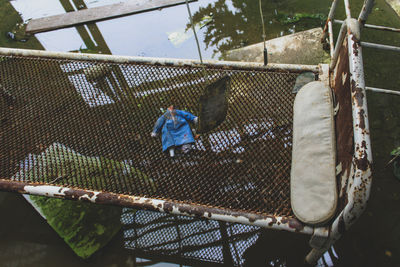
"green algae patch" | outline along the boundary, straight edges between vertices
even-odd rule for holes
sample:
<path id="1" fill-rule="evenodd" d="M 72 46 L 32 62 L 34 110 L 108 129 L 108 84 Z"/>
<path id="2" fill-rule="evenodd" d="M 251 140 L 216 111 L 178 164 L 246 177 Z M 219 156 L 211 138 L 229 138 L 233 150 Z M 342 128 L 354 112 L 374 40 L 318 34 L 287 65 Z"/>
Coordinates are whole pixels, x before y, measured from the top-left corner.
<path id="1" fill-rule="evenodd" d="M 116 188 L 120 192 L 133 192 L 139 195 L 155 192 L 155 185 L 152 179 L 148 177 L 145 173 L 127 163 L 114 160 L 109 158 L 99 156 L 87 157 L 62 144 L 54 143 L 40 154 L 32 156 L 29 160 L 33 163 L 28 170 L 19 171 L 12 179 L 19 180 L 23 179 L 27 180 L 43 182 L 49 184 L 77 187 L 82 189 L 104 191 L 110 188 Z"/>
<path id="2" fill-rule="evenodd" d="M 101 248 L 105 246 L 121 228 L 120 219 L 122 211 L 120 207 L 96 205 L 91 203 L 76 201 L 58 199 L 39 196 L 30 196 L 30 198 L 38 208 L 49 224 L 64 240 L 78 256 L 86 259 Z"/>
<path id="3" fill-rule="evenodd" d="M 85 156 L 60 143 L 53 143 L 38 155 L 29 155 L 25 160 L 30 165 L 12 177 L 13 180 L 25 180 L 54 185 L 91 190 L 106 191 L 110 188 L 119 192 L 134 192 L 134 194 L 143 194 L 143 192 L 154 192 L 155 186 L 152 179 L 138 169 L 127 163 L 100 156 Z M 106 245 L 121 228 L 120 219 L 122 211 L 121 207 L 98 205 L 92 203 L 37 196 L 30 197 L 33 204 L 50 225 L 65 241 L 79 257 L 87 258 Z"/>
<path id="4" fill-rule="evenodd" d="M 39 42 L 35 37 L 31 36 L 25 36 L 24 29 L 25 25 L 21 18 L 20 14 L 14 9 L 9 0 L 0 0 L 0 47 L 4 47 L 38 49 L 43 49 L 42 45 Z M 6 36 L 8 32 L 9 32 L 16 36 L 16 40 L 21 39 L 26 40 L 23 42 L 12 40 Z"/>

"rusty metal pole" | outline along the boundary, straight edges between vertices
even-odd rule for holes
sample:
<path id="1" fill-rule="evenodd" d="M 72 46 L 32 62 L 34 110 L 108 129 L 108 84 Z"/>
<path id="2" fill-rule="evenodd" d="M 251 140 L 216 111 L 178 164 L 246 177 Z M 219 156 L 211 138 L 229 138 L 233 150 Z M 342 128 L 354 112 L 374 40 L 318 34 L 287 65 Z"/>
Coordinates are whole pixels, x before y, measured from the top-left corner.
<path id="1" fill-rule="evenodd" d="M 332 244 L 340 238 L 361 215 L 365 209 L 370 193 L 372 178 L 371 165 L 372 167 L 372 155 L 369 128 L 366 93 L 365 88 L 362 49 L 360 39 L 360 30 L 361 26 L 359 21 L 355 19 L 347 19 L 345 25 L 347 25 L 347 36 L 349 55 L 349 66 L 353 124 L 354 144 L 354 152 L 352 166 L 349 176 L 351 180 L 350 187 L 347 192 L 348 202 L 345 207 L 333 222 L 329 238 L 326 243 L 321 243 L 320 247 L 314 247 L 306 257 L 306 261 L 311 264 L 314 264 Z"/>
<path id="2" fill-rule="evenodd" d="M 321 42 L 324 43 L 328 34 L 329 27 L 328 23 L 331 21 L 333 21 L 335 13 L 338 0 L 333 0 L 332 3 L 328 17 L 324 27 L 323 32 L 321 39 Z"/>
<path id="3" fill-rule="evenodd" d="M 198 60 L 184 59 L 162 58 L 147 57 L 125 56 L 94 54 L 92 54 L 48 51 L 23 49 L 5 48 L 0 48 L 0 55 L 11 56 L 34 57 L 39 57 L 59 59 L 65 59 L 89 61 L 94 61 L 110 63 L 136 63 L 152 65 L 179 66 L 197 67 L 210 66 L 229 69 L 231 70 L 236 68 L 254 70 L 286 71 L 296 73 L 301 73 L 307 71 L 318 73 L 319 72 L 318 65 L 281 64 L 271 63 L 266 66 L 262 63 L 249 62 L 229 61 L 205 60 L 202 62 Z"/>
<path id="4" fill-rule="evenodd" d="M 335 68 L 339 56 L 339 52 L 342 45 L 344 39 L 346 35 L 347 25 L 347 21 L 348 20 L 344 21 L 341 27 L 337 40 L 334 52 L 332 57 L 331 58 L 331 62 L 329 67 L 331 71 Z"/>
<path id="5" fill-rule="evenodd" d="M 359 15 L 358 20 L 360 22 L 360 26 L 363 27 L 368 17 L 368 16 L 371 12 L 374 4 L 374 0 L 365 0 L 363 6 Z"/>

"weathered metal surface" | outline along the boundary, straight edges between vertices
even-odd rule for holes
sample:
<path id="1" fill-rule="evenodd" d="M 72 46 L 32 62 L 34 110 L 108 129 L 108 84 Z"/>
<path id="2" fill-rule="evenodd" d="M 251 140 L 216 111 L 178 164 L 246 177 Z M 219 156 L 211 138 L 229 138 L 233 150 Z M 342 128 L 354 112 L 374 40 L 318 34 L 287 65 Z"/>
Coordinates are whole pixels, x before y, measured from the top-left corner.
<path id="1" fill-rule="evenodd" d="M 347 19 L 342 25 L 340 29 L 339 33 L 335 47 L 333 55 L 331 59 L 330 68 L 331 71 L 335 68 L 338 60 L 339 54 L 339 52 L 341 48 L 341 46 L 346 35 L 347 21 Z"/>
<path id="2" fill-rule="evenodd" d="M 364 26 L 369 14 L 370 14 L 374 5 L 374 0 L 365 0 L 363 6 L 359 15 L 358 20 L 360 22 L 360 26 L 362 27 Z"/>
<path id="3" fill-rule="evenodd" d="M 346 63 L 346 57 L 339 61 L 338 65 L 345 64 L 349 65 L 348 73 L 344 68 L 342 72 L 336 72 L 335 75 L 346 74 L 350 77 L 350 89 L 348 86 L 347 77 L 342 78 L 347 86 L 342 88 L 351 92 L 351 100 L 353 124 L 354 148 L 354 152 L 350 169 L 346 168 L 342 174 L 342 180 L 344 174 L 349 174 L 346 188 L 347 202 L 344 208 L 338 215 L 332 224 L 329 238 L 323 248 L 313 248 L 306 258 L 308 263 L 314 263 L 320 258 L 327 248 L 340 238 L 359 217 L 365 209 L 369 197 L 372 179 L 371 169 L 372 161 L 372 157 L 369 128 L 367 105 L 364 80 L 364 74 L 362 56 L 362 50 L 360 40 L 360 26 L 358 21 L 347 22 L 347 37 L 348 63 Z M 334 80 L 337 80 L 340 84 L 340 78 L 335 77 Z M 337 45 L 342 46 L 342 42 Z M 344 51 L 341 55 L 345 56 Z"/>
<path id="4" fill-rule="evenodd" d="M 266 66 L 261 63 L 248 62 L 226 61 L 207 60 L 202 63 L 198 60 L 180 59 L 141 57 L 108 55 L 75 53 L 55 52 L 47 51 L 22 49 L 0 48 L 0 55 L 11 56 L 38 57 L 57 59 L 69 59 L 74 60 L 95 61 L 109 63 L 134 63 L 151 65 L 170 66 L 204 67 L 211 67 L 231 70 L 240 69 L 259 70 L 283 72 L 292 72 L 297 73 L 307 71 L 318 72 L 318 65 L 278 64 L 269 64 Z"/>
<path id="5" fill-rule="evenodd" d="M 1 58 L 0 71 L 2 82 L 18 100 L 20 104 L 6 114 L 9 123 L 1 126 L 0 137 L 3 142 L 0 147 L 0 176 L 12 180 L 46 183 L 61 186 L 118 193 L 235 210 L 244 210 L 250 213 L 272 214 L 291 217 L 289 182 L 290 173 L 292 106 L 295 95 L 291 91 L 299 74 L 266 71 L 226 70 L 218 67 L 207 69 L 208 76 L 204 76 L 203 68 L 133 64 L 114 64 L 92 61 L 7 56 Z M 213 131 L 199 136 L 191 152 L 186 155 L 178 155 L 175 161 L 162 153 L 161 140 L 150 137 L 151 128 L 162 113 L 161 109 L 173 104 L 199 116 L 199 100 L 206 85 L 227 75 L 231 78 L 227 119 Z M 121 69 L 125 82 L 119 78 L 114 68 Z M 27 72 L 30 78 L 25 79 Z"/>
<path id="6" fill-rule="evenodd" d="M 134 1 L 124 2 L 105 6 L 95 7 L 87 9 L 83 9 L 73 12 L 30 20 L 25 31 L 28 33 L 36 33 L 49 31 L 79 25 L 84 23 L 100 21 L 139 13 L 146 12 L 168 7 L 184 4 L 186 1 L 178 0 L 154 0 L 150 1 L 144 0 L 136 0 Z M 188 2 L 193 2 L 198 0 L 191 0 Z"/>
<path id="7" fill-rule="evenodd" d="M 340 47 L 339 57 L 338 61 L 339 63 L 336 67 L 333 73 L 332 85 L 335 95 L 336 105 L 339 105 L 339 109 L 335 119 L 336 142 L 337 156 L 337 163 L 342 165 L 342 171 L 339 176 L 337 188 L 340 189 L 339 195 L 338 210 L 342 210 L 347 203 L 347 195 L 346 193 L 348 180 L 354 152 L 352 108 L 350 86 L 349 56 L 347 46 L 347 40 L 344 40 L 344 42 Z"/>
<path id="8" fill-rule="evenodd" d="M 325 42 L 325 40 L 328 34 L 328 32 L 330 33 L 332 29 L 329 29 L 329 24 L 328 24 L 330 21 L 331 23 L 334 18 L 335 13 L 338 0 L 333 0 L 332 3 L 328 16 L 327 20 L 324 27 L 323 32 L 321 39 L 321 42 Z M 333 42 L 333 37 L 332 39 L 330 38 L 329 42 Z"/>
<path id="9" fill-rule="evenodd" d="M 361 35 L 360 28 L 356 28 L 358 27 L 358 21 L 355 19 L 349 18 L 351 19 L 346 19 L 344 23 L 342 24 L 337 40 L 334 52 L 330 66 L 330 70 L 333 70 L 336 66 L 339 54 L 339 50 L 341 49 L 341 45 L 343 44 L 343 41 L 346 36 L 349 27 L 353 28 L 355 29 L 353 34 L 354 34 L 359 40 Z"/>
<path id="10" fill-rule="evenodd" d="M 279 230 L 283 230 L 307 234 L 314 234 L 314 228 L 303 224 L 295 218 L 267 215 L 255 214 L 238 211 L 233 211 L 197 205 L 190 205 L 162 200 L 124 195 L 120 195 L 106 192 L 100 192 L 78 189 L 49 185 L 35 184 L 31 184 L 4 179 L 0 179 L 0 187 L 2 190 L 24 194 L 28 194 L 67 199 L 72 200 L 80 200 L 100 204 L 115 205 L 129 207 L 136 209 L 143 209 L 179 215 L 183 215 L 199 217 L 210 219 L 251 225 Z M 319 228 L 319 235 L 323 236 L 327 234 L 327 228 Z"/>
<path id="11" fill-rule="evenodd" d="M 351 19 L 352 18 L 351 15 L 351 10 L 349 2 L 349 0 L 344 0 L 344 2 L 346 17 L 347 19 Z"/>

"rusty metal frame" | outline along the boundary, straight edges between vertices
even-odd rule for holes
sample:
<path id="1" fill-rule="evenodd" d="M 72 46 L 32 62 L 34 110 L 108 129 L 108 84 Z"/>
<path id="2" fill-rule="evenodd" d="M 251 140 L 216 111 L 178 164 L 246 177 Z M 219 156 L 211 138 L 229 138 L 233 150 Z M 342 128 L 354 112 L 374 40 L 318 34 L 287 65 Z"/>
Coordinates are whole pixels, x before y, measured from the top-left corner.
<path id="1" fill-rule="evenodd" d="M 364 71 L 362 55 L 362 50 L 360 38 L 360 30 L 362 26 L 361 22 L 355 19 L 349 18 L 343 23 L 335 50 L 334 59 L 330 66 L 330 70 L 333 71 L 338 61 L 340 47 L 342 47 L 346 35 L 349 59 L 349 68 L 347 73 L 350 77 L 350 86 L 351 98 L 353 133 L 354 152 L 351 164 L 350 172 L 342 174 L 343 177 L 348 175 L 347 186 L 347 203 L 332 223 L 328 238 L 323 238 L 313 237 L 309 243 L 313 248 L 307 256 L 306 261 L 311 264 L 315 264 L 317 261 L 326 251 L 336 241 L 350 228 L 361 215 L 365 209 L 370 194 L 372 179 L 372 174 L 371 170 L 372 162 L 372 156 L 369 127 L 366 95 L 364 79 Z M 334 73 L 337 75 L 342 75 L 342 73 Z"/>
<path id="2" fill-rule="evenodd" d="M 324 237 L 328 235 L 328 227 L 317 227 L 305 225 L 295 218 L 261 214 L 241 211 L 224 209 L 195 204 L 191 205 L 162 199 L 156 199 L 105 192 L 85 190 L 77 188 L 66 187 L 44 184 L 15 181 L 0 178 L 0 190 L 51 197 L 86 201 L 98 204 L 107 204 L 131 207 L 137 209 L 144 209 L 180 215 L 186 215 L 218 220 L 228 222 L 240 223 L 250 225 L 279 230 L 283 230 Z M 22 49 L 0 48 L 0 55 L 44 58 L 61 59 L 82 60 L 112 63 L 130 63 L 154 65 L 200 67 L 208 67 L 225 69 L 256 70 L 261 70 L 277 72 L 293 72 L 298 73 L 307 71 L 322 74 L 321 66 L 315 65 L 271 64 L 266 65 L 257 63 L 210 61 L 187 60 L 162 58 L 153 58 L 107 55 L 54 52 Z"/>
<path id="3" fill-rule="evenodd" d="M 327 36 L 329 42 L 331 59 L 333 60 L 335 56 L 334 52 L 336 48 L 333 43 L 333 34 L 332 23 L 342 24 L 341 33 L 345 25 L 346 21 L 334 19 L 335 12 L 337 4 L 337 0 L 333 0 L 331 8 L 324 28 L 322 33 L 321 42 L 326 42 Z M 358 22 L 360 23 L 360 28 L 366 28 L 385 31 L 388 31 L 396 33 L 400 33 L 400 29 L 389 27 L 367 24 L 366 23 L 368 16 L 371 12 L 374 4 L 374 0 L 365 0 L 362 8 L 358 18 Z M 400 52 L 400 47 L 379 44 L 363 42 L 360 44 L 365 47 L 387 50 L 391 51 Z M 344 0 L 346 15 L 347 19 L 351 19 L 351 12 L 350 7 L 349 0 Z M 342 37 L 339 33 L 337 44 L 342 42 L 338 40 Z"/>
<path id="4" fill-rule="evenodd" d="M 256 226 L 278 230 L 283 230 L 311 235 L 314 234 L 316 228 L 305 225 L 295 218 L 249 213 L 238 211 L 233 211 L 199 205 L 191 205 L 159 199 L 155 199 L 125 195 L 107 192 L 102 192 L 73 188 L 44 184 L 20 182 L 7 179 L 0 179 L 0 189 L 4 191 L 58 198 L 91 202 L 97 204 L 101 204 L 122 206 L 139 209 L 170 213 L 171 214 L 193 216 L 222 221 Z M 320 231 L 321 235 L 327 234 L 327 228 L 321 228 L 325 231 Z"/>
<path id="5" fill-rule="evenodd" d="M 317 65 L 284 64 L 279 64 L 271 63 L 265 66 L 263 63 L 248 62 L 228 61 L 205 60 L 202 62 L 198 60 L 184 59 L 160 58 L 145 57 L 125 56 L 93 54 L 62 52 L 58 52 L 24 49 L 0 48 L 0 55 L 11 56 L 34 57 L 39 57 L 57 59 L 64 59 L 79 60 L 118 63 L 132 63 L 154 65 L 177 66 L 200 67 L 209 67 L 226 69 L 257 70 L 293 72 L 296 73 L 308 71 L 317 73 L 319 70 Z"/>

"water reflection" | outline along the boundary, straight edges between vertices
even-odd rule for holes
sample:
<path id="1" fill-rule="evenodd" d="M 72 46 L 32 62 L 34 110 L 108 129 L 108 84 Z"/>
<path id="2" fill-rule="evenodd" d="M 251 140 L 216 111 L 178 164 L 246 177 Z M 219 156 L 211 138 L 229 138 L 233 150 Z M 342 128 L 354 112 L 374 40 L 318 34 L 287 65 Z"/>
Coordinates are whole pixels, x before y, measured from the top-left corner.
<path id="1" fill-rule="evenodd" d="M 167 258 L 175 258 L 177 262 L 184 262 L 189 260 L 200 261 L 204 264 L 208 263 L 220 263 L 228 265 L 244 265 L 244 254 L 247 249 L 256 242 L 260 231 L 259 227 L 236 224 L 232 224 L 184 216 L 178 216 L 146 211 L 138 211 L 129 209 L 125 209 L 121 219 L 124 230 L 124 243 L 126 248 L 132 249 L 138 254 L 152 254 L 161 255 Z"/>

